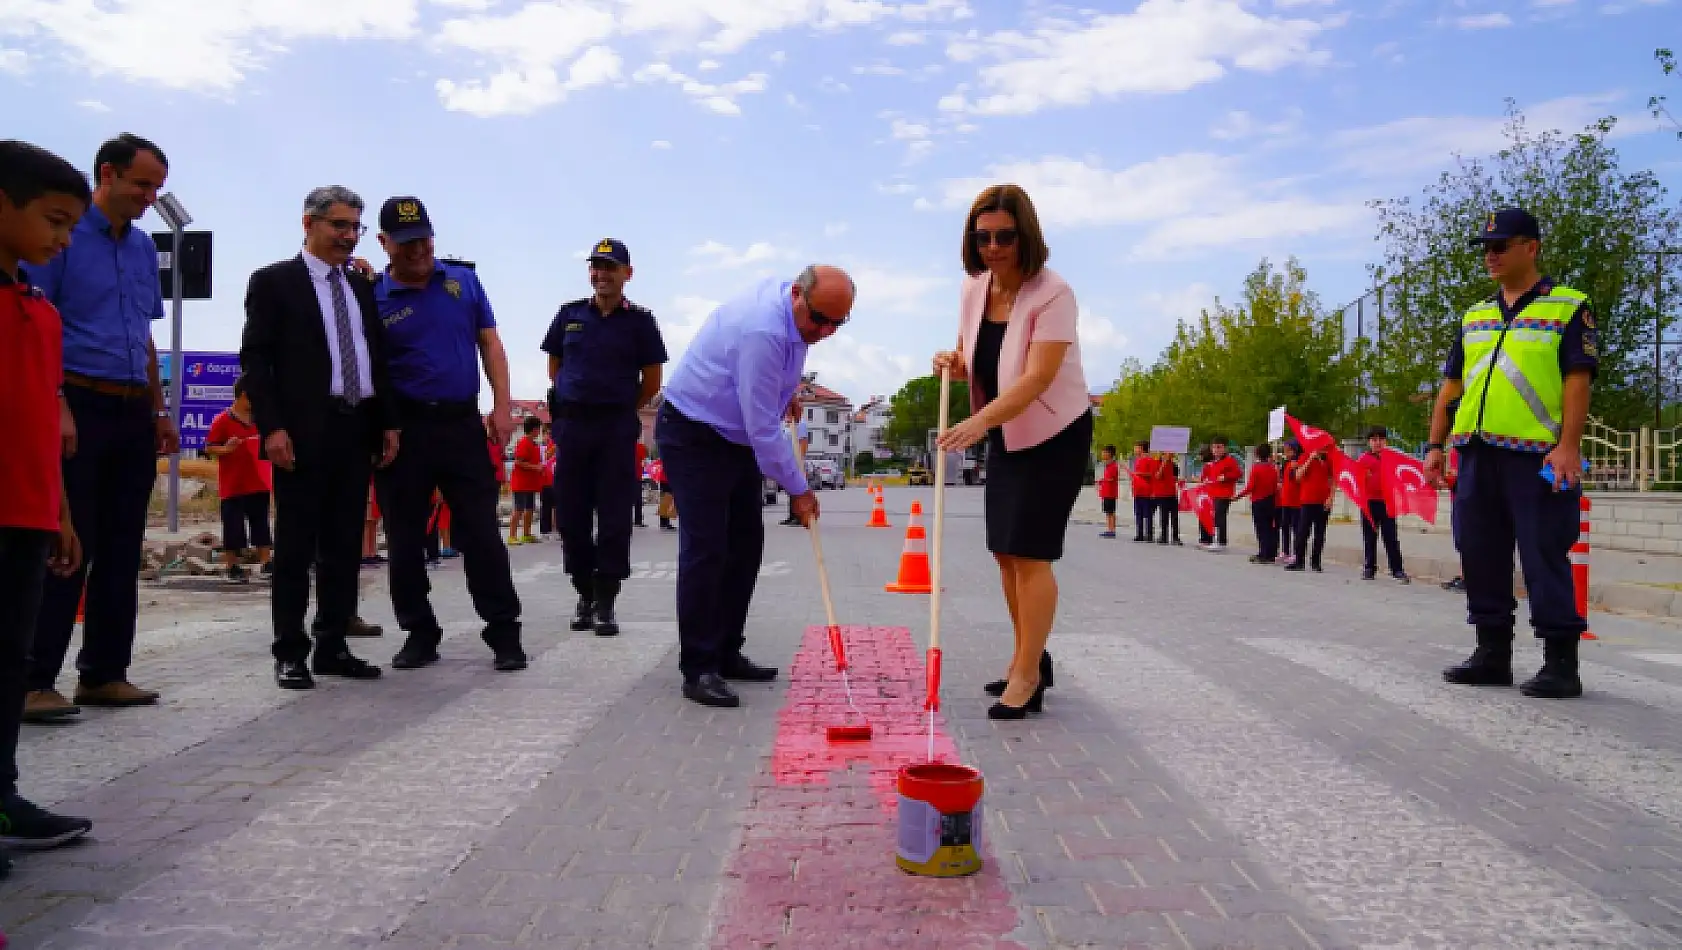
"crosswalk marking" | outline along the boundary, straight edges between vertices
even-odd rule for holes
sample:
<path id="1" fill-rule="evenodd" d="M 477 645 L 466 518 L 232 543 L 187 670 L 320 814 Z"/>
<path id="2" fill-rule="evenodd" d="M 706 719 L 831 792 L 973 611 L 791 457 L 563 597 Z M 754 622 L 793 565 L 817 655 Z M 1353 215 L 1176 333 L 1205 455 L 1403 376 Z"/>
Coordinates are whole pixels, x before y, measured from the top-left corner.
<path id="1" fill-rule="evenodd" d="M 1460 824 L 1429 803 L 1404 796 L 1319 745 L 1293 735 L 1275 719 L 1157 651 L 1124 637 L 1058 637 L 1058 658 L 1087 691 L 1113 710 L 1124 727 L 1138 734 L 1146 749 L 1215 817 L 1248 842 L 1270 866 L 1308 895 L 1329 922 L 1345 930 L 1360 946 L 1486 948 L 1651 948 L 1674 943 L 1556 874 L 1533 863 L 1480 830 Z"/>
<path id="2" fill-rule="evenodd" d="M 1259 650 L 1319 672 L 1541 768 L 1558 778 L 1574 781 L 1597 795 L 1616 800 L 1682 824 L 1682 757 L 1632 742 L 1607 730 L 1561 716 L 1548 707 L 1513 691 L 1460 688 L 1420 674 L 1417 669 L 1381 660 L 1349 647 L 1291 639 L 1251 639 L 1242 641 Z M 1617 674 L 1623 688 L 1641 693 L 1644 701 L 1666 704 L 1671 712 L 1682 712 L 1682 690 L 1622 671 L 1598 670 L 1597 675 Z"/>

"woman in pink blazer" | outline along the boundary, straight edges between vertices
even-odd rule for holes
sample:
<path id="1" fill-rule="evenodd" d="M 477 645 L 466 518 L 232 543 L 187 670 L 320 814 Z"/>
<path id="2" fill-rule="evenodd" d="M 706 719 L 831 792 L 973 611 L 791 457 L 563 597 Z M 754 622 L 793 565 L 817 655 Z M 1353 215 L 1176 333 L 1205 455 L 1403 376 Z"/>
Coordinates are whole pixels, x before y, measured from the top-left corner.
<path id="1" fill-rule="evenodd" d="M 988 684 L 988 692 L 1001 698 L 988 711 L 992 719 L 1018 719 L 1041 711 L 1045 689 L 1053 684 L 1052 661 L 1045 648 L 1057 607 L 1058 588 L 1051 564 L 1062 556 L 1064 534 L 1091 457 L 1093 423 L 1077 337 L 1077 305 L 1068 283 L 1044 265 L 1049 255 L 1030 197 L 1015 184 L 984 189 L 967 216 L 961 254 L 968 277 L 961 292 L 958 349 L 935 355 L 934 372 L 950 367 L 954 379 L 968 379 L 972 416 L 950 428 L 938 443 L 943 450 L 960 451 L 988 439 L 985 503 L 987 545 L 999 564 L 1003 591 L 1015 632 L 1015 648 L 1005 679 Z"/>

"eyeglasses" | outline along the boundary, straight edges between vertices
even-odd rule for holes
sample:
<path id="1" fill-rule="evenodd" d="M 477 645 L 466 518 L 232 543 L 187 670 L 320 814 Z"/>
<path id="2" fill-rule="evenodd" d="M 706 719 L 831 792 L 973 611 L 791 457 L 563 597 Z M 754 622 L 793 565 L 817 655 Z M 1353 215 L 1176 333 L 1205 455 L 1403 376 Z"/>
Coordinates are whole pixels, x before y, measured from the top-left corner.
<path id="1" fill-rule="evenodd" d="M 850 319 L 850 315 L 837 318 L 828 317 L 817 310 L 808 303 L 807 308 L 809 317 L 818 327 L 833 327 L 838 329 L 846 324 Z"/>
<path id="2" fill-rule="evenodd" d="M 340 219 L 315 219 L 322 221 L 332 230 L 339 233 L 353 233 L 359 237 L 364 236 L 368 230 L 366 225 L 361 224 L 360 222 Z"/>
<path id="3" fill-rule="evenodd" d="M 979 248 L 983 248 L 993 245 L 1003 248 L 1015 246 L 1019 232 L 1015 229 L 1002 229 L 991 231 L 977 229 L 970 233 L 971 240 Z"/>

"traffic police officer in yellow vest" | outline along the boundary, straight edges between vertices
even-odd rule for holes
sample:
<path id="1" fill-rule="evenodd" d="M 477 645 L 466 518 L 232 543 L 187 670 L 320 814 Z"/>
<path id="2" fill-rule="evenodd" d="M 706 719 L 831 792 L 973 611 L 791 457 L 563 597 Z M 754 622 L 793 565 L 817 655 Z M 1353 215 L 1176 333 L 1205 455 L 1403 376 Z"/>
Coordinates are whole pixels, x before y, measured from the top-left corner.
<path id="1" fill-rule="evenodd" d="M 1497 292 L 1468 309 L 1444 369 L 1444 382 L 1436 401 L 1426 462 L 1427 476 L 1440 483 L 1447 437 L 1461 453 L 1453 514 L 1459 539 L 1469 623 L 1476 627 L 1477 647 L 1467 660 L 1442 672 L 1447 682 L 1477 686 L 1511 686 L 1514 631 L 1513 557 L 1516 546 L 1528 594 L 1532 628 L 1544 647 L 1544 663 L 1538 674 L 1519 688 L 1527 696 L 1560 699 L 1581 696 L 1577 646 L 1587 624 L 1576 608 L 1569 552 L 1578 535 L 1582 466 L 1580 448 L 1599 356 L 1595 319 L 1586 295 L 1540 274 L 1537 261 L 1542 239 L 1536 218 L 1520 208 L 1506 208 L 1487 215 L 1472 242 L 1483 250 L 1486 268 L 1499 285 Z M 1451 419 L 1447 408 L 1454 399 L 1461 400 Z"/>

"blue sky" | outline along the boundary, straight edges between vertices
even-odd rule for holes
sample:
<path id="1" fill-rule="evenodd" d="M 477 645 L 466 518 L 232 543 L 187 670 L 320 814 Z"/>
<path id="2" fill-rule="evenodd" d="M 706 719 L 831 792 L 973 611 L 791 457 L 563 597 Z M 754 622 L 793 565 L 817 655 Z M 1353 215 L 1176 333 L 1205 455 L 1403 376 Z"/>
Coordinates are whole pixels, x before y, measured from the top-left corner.
<path id="1" fill-rule="evenodd" d="M 1180 319 L 1233 292 L 1260 257 L 1299 256 L 1328 304 L 1357 296 L 1377 251 L 1367 199 L 1416 193 L 1459 153 L 1484 154 L 1498 148 L 1504 98 L 1516 98 L 1537 125 L 1576 130 L 1602 114 L 1623 116 L 1617 143 L 1629 168 L 1653 168 L 1675 190 L 1682 185 L 1682 145 L 1645 112 L 1648 95 L 1667 91 L 1682 101 L 1682 81 L 1659 76 L 1652 48 L 1682 45 L 1682 0 L 1129 0 L 1074 6 L 970 0 L 0 0 L 0 80 L 9 100 L 8 134 L 46 145 L 85 167 L 102 138 L 126 130 L 157 140 L 173 161 L 169 184 L 203 228 L 216 231 L 215 300 L 186 306 L 187 349 L 237 348 L 245 282 L 252 269 L 297 251 L 301 197 L 316 184 L 347 184 L 375 206 L 391 194 L 419 194 L 439 228 L 439 252 L 477 259 L 514 363 L 515 396 L 535 399 L 544 387 L 540 341 L 558 304 L 588 293 L 582 253 L 603 235 L 627 241 L 637 268 L 628 294 L 657 312 L 675 358 L 712 306 L 763 276 L 819 260 L 852 268 L 861 292 L 850 328 L 810 354 L 820 381 L 858 400 L 927 371 L 929 354 L 954 340 L 962 213 L 981 185 L 1011 179 L 1030 189 L 1047 227 L 1053 265 L 1073 284 L 1083 309 L 1083 348 L 1091 388 L 1105 389 L 1124 357 L 1154 358 Z M 371 234 L 359 253 L 385 263 Z"/>

